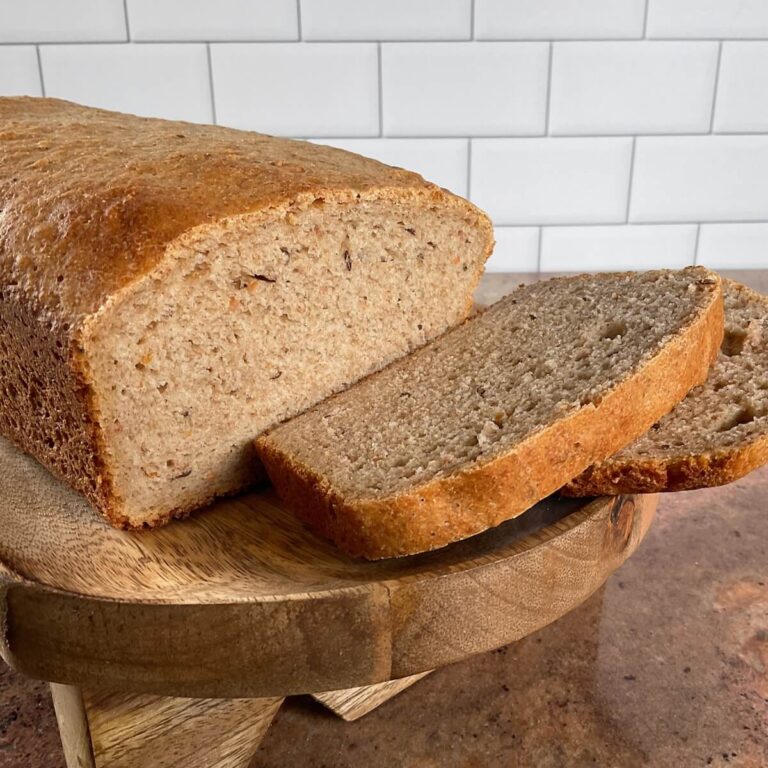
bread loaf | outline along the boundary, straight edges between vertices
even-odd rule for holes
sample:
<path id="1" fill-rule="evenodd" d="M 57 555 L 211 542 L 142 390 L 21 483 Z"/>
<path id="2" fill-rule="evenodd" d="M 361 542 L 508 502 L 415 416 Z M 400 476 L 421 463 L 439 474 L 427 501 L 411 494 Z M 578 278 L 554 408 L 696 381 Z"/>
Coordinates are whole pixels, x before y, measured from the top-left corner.
<path id="1" fill-rule="evenodd" d="M 653 425 L 647 433 L 618 453 L 591 467 L 564 487 L 564 496 L 583 496 L 687 490 L 720 485 L 736 480 L 768 461 L 768 298 L 734 281 L 724 280 L 725 333 L 721 351 L 706 382 L 693 390 L 676 408 Z"/>
<path id="2" fill-rule="evenodd" d="M 0 109 L 0 432 L 85 494 L 116 526 L 153 526 L 253 483 L 257 470 L 252 448 L 255 435 L 409 352 L 462 320 L 470 309 L 471 295 L 492 246 L 492 228 L 484 214 L 467 202 L 409 172 L 332 148 L 227 129 L 126 116 L 51 99 L 3 98 Z"/>
<path id="3" fill-rule="evenodd" d="M 719 277 L 701 267 L 681 271 L 599 275 L 551 280 L 522 287 L 481 314 L 414 353 L 259 437 L 255 445 L 280 496 L 303 521 L 348 553 L 372 559 L 422 552 L 470 536 L 520 514 L 596 461 L 605 458 L 640 435 L 706 377 L 723 336 L 723 308 Z"/>

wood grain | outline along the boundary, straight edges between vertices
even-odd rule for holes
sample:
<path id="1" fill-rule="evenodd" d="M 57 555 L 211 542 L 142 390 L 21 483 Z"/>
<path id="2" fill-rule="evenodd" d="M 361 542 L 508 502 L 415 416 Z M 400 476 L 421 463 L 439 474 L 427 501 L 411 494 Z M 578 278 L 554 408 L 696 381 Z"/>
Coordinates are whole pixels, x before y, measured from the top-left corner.
<path id="1" fill-rule="evenodd" d="M 475 557 L 473 568 L 454 571 L 449 579 L 434 579 L 428 584 L 412 578 L 403 578 L 390 588 L 393 636 L 392 678 L 402 677 L 420 669 L 439 667 L 459 661 L 477 652 L 478 645 L 485 650 L 496 648 L 522 638 L 554 621 L 591 596 L 637 547 L 648 531 L 658 503 L 658 494 L 595 499 L 574 514 L 553 521 L 512 542 L 498 543 L 499 549 L 486 559 Z M 558 504 L 552 501 L 554 508 L 538 505 L 527 513 L 534 524 L 536 514 L 547 520 Z M 488 547 L 493 547 L 493 536 L 504 536 L 500 526 L 489 535 Z"/>
<path id="2" fill-rule="evenodd" d="M 623 502 L 610 499 L 564 501 L 549 499 L 518 518 L 484 534 L 432 553 L 376 563 L 352 560 L 305 531 L 268 491 L 221 502 L 190 520 L 148 534 L 113 530 L 78 496 L 5 441 L 0 441 L 0 621 L 2 654 L 16 670 L 39 679 L 118 691 L 201 698 L 278 696 L 364 686 L 415 674 L 508 643 L 556 619 L 594 591 L 634 551 L 648 527 L 657 498 L 637 497 L 621 523 L 616 511 Z"/>
<path id="3" fill-rule="evenodd" d="M 346 721 L 353 721 L 369 713 L 414 684 L 429 674 L 431 670 L 418 674 L 373 685 L 313 694 L 313 698 L 327 707 Z"/>
<path id="4" fill-rule="evenodd" d="M 182 768 L 244 768 L 249 765 L 258 747 L 282 701 L 281 697 L 261 699 L 220 699 L 216 700 L 173 698 L 145 695 L 117 694 L 107 695 L 85 691 L 83 695 L 93 748 L 96 768 Z"/>

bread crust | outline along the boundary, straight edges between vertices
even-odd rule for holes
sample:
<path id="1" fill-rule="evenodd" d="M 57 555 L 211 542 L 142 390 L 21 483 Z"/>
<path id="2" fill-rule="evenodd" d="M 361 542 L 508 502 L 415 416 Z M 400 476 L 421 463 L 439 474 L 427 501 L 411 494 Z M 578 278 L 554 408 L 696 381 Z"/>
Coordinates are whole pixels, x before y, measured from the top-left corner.
<path id="1" fill-rule="evenodd" d="M 631 493 L 675 492 L 724 485 L 739 479 L 768 462 L 768 436 L 762 436 L 746 443 L 724 450 L 705 452 L 700 454 L 663 458 L 636 458 L 630 461 L 613 461 L 591 467 L 563 487 L 560 494 L 570 497 L 583 497 Z"/>
<path id="2" fill-rule="evenodd" d="M 187 231 L 231 217 L 284 205 L 304 196 L 406 198 L 414 194 L 428 203 L 458 205 L 484 219 L 483 214 L 469 203 L 411 173 L 335 148 L 225 128 L 139 117 L 85 107 L 55 99 L 0 97 L 0 198 L 4 207 L 0 233 L 0 277 L 4 286 L 16 283 L 15 295 L 37 315 L 49 314 L 55 324 L 69 323 L 73 330 L 120 290 L 145 275 L 161 262 L 168 245 Z"/>
<path id="3" fill-rule="evenodd" d="M 413 173 L 333 148 L 218 127 L 151 119 L 83 107 L 57 99 L 0 98 L 0 330 L 7 343 L 2 352 L 7 375 L 1 375 L 0 432 L 86 496 L 117 526 L 130 527 L 114 491 L 100 423 L 99 407 L 88 365 L 88 342 L 101 314 L 145 278 L 162 267 L 174 245 L 194 233 L 247 213 L 273 217 L 317 199 L 352 202 L 382 199 L 413 200 L 420 205 L 459 208 L 473 224 L 487 232 L 488 255 L 494 243 L 489 219 L 473 205 Z M 158 515 L 144 523 L 153 527 L 205 503 L 201 503 Z"/>
<path id="4" fill-rule="evenodd" d="M 279 450 L 268 433 L 257 440 L 257 450 L 279 495 L 308 526 L 352 556 L 374 559 L 401 556 L 435 549 L 480 532 L 522 513 L 592 464 L 609 456 L 636 438 L 684 398 L 690 389 L 704 381 L 718 352 L 723 336 L 723 299 L 719 277 L 702 271 L 712 286 L 710 304 L 706 310 L 631 377 L 617 386 L 598 403 L 590 404 L 532 436 L 508 452 L 485 462 L 476 462 L 448 478 L 439 478 L 391 497 L 374 499 L 349 499 L 328 484 L 327 480 Z"/>
<path id="5" fill-rule="evenodd" d="M 111 478 L 101 459 L 103 442 L 100 426 L 93 416 L 95 412 L 90 385 L 84 373 L 88 369 L 82 350 L 72 342 L 61 328 L 51 328 L 38 318 L 31 316 L 27 308 L 6 299 L 6 288 L 0 288 L 0 346 L 2 361 L 0 373 L 0 389 L 4 395 L 0 407 L 0 432 L 23 450 L 34 455 L 60 478 L 68 479 L 73 486 L 102 508 L 107 508 L 112 497 Z"/>

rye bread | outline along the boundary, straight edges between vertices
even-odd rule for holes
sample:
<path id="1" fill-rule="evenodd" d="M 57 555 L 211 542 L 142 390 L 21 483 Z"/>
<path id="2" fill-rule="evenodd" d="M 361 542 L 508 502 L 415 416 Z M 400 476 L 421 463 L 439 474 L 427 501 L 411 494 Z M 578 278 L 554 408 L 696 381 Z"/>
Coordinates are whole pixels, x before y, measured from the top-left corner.
<path id="1" fill-rule="evenodd" d="M 54 99 L 0 98 L 0 432 L 82 493 L 116 526 L 155 526 L 250 485 L 261 476 L 252 448 L 253 436 L 411 351 L 463 320 L 471 306 L 471 295 L 493 243 L 491 223 L 476 207 L 416 175 L 342 150 L 218 127 L 142 118 L 83 107 Z"/>
<path id="2" fill-rule="evenodd" d="M 585 469 L 637 438 L 705 379 L 723 337 L 723 303 L 719 277 L 701 267 L 678 271 L 591 275 L 557 279 L 522 287 L 480 314 L 411 355 L 259 437 L 255 446 L 279 495 L 296 515 L 347 553 L 371 559 L 404 555 L 434 549 L 492 527 L 523 512 Z"/>
<path id="3" fill-rule="evenodd" d="M 563 495 L 584 496 L 690 490 L 729 483 L 768 462 L 768 298 L 734 281 L 724 280 L 725 332 L 721 350 L 706 382 L 692 390 L 683 402 L 653 425 L 649 431 L 633 443 L 607 459 L 591 467 L 564 487 Z"/>

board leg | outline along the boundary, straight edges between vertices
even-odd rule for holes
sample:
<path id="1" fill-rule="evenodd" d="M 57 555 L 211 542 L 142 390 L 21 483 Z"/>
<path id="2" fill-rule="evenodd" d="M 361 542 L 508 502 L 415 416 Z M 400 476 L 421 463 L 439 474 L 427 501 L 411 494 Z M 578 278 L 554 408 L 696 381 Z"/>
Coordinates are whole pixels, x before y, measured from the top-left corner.
<path id="1" fill-rule="evenodd" d="M 337 715 L 346 721 L 353 721 L 368 713 L 414 684 L 431 672 L 431 670 L 422 673 L 373 685 L 313 694 L 313 698 L 330 709 Z"/>
<path id="2" fill-rule="evenodd" d="M 94 762 L 85 707 L 81 690 L 74 686 L 51 683 L 50 687 L 61 740 L 67 768 L 94 768 Z"/>
<path id="3" fill-rule="evenodd" d="M 52 692 L 68 768 L 227 768 L 246 768 L 250 763 L 275 714 L 283 701 L 282 697 L 254 699 L 193 699 L 131 694 L 105 694 L 82 690 L 75 687 L 51 684 Z"/>

